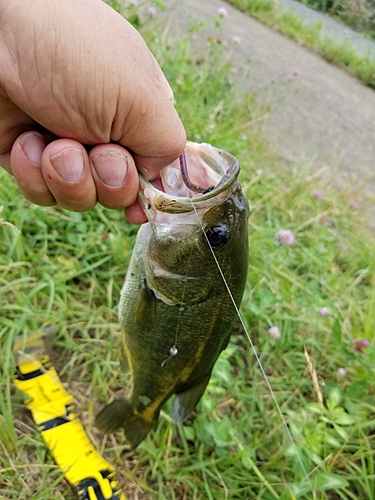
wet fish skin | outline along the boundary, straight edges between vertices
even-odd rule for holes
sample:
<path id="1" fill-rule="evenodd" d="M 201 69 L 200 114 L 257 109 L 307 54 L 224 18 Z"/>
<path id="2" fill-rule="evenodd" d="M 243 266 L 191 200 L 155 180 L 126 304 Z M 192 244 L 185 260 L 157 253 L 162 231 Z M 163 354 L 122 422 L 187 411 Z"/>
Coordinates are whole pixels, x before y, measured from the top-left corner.
<path id="1" fill-rule="evenodd" d="M 246 280 L 248 257 L 248 236 L 247 229 L 248 203 L 235 177 L 227 189 L 225 196 L 221 195 L 218 204 L 213 190 L 212 207 L 200 211 L 198 197 L 192 199 L 196 207 L 196 212 L 167 215 L 165 220 L 159 215 L 148 217 L 151 221 L 140 228 L 121 295 L 120 308 L 120 320 L 123 330 L 123 350 L 132 378 L 132 386 L 129 395 L 106 406 L 97 416 L 96 425 L 103 432 L 110 433 L 122 427 L 132 448 L 136 447 L 156 424 L 162 405 L 175 393 L 171 414 L 175 423 L 182 422 L 193 410 L 203 394 L 211 375 L 212 369 L 220 353 L 227 346 L 237 315 L 217 265 L 222 269 L 236 304 L 240 304 Z M 202 231 L 202 226 L 214 245 L 213 250 L 217 260 L 216 264 Z M 170 351 L 175 345 L 178 354 L 171 355 Z"/>

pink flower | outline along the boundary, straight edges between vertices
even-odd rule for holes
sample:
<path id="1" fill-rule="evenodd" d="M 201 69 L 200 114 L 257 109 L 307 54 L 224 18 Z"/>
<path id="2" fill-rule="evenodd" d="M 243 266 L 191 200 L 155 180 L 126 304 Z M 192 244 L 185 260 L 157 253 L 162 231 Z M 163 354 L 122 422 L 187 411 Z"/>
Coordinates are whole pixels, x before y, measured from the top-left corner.
<path id="1" fill-rule="evenodd" d="M 354 209 L 358 207 L 358 203 L 354 200 L 350 200 L 349 202 L 349 206 L 352 208 L 354 208 Z"/>
<path id="2" fill-rule="evenodd" d="M 331 313 L 330 309 L 328 307 L 324 307 L 320 309 L 320 312 L 319 310 L 321 316 L 325 317 L 330 315 Z"/>
<path id="3" fill-rule="evenodd" d="M 363 353 L 363 349 L 365 349 L 369 347 L 370 346 L 370 342 L 366 339 L 362 339 L 354 341 L 353 346 L 354 349 L 358 352 Z"/>
<path id="4" fill-rule="evenodd" d="M 298 68 L 294 70 L 294 74 L 295 76 L 299 76 L 301 72 L 300 69 L 299 70 Z"/>
<path id="5" fill-rule="evenodd" d="M 281 332 L 277 326 L 272 326 L 274 327 L 269 328 L 268 332 L 271 338 L 276 339 L 280 338 L 281 336 Z"/>
<path id="6" fill-rule="evenodd" d="M 271 79 L 271 83 L 276 83 L 277 82 L 277 78 L 276 77 L 272 77 Z"/>
<path id="7" fill-rule="evenodd" d="M 228 15 L 228 10 L 224 7 L 222 6 L 217 9 L 217 12 L 220 16 L 225 17 Z"/>
<path id="8" fill-rule="evenodd" d="M 313 193 L 313 194 L 316 198 L 321 199 L 323 198 L 324 194 L 325 193 L 321 190 L 318 190 Z"/>
<path id="9" fill-rule="evenodd" d="M 136 0 L 129 0 L 129 4 L 132 5 L 136 6 L 138 3 L 138 1 Z"/>
<path id="10" fill-rule="evenodd" d="M 155 17 L 157 13 L 157 11 L 156 7 L 152 6 L 149 6 L 147 10 L 148 14 L 152 17 Z"/>
<path id="11" fill-rule="evenodd" d="M 288 81 L 292 81 L 294 79 L 293 75 L 289 75 L 287 78 Z"/>
<path id="12" fill-rule="evenodd" d="M 231 73 L 236 74 L 238 72 L 238 68 L 234 67 L 231 68 Z"/>
<path id="13" fill-rule="evenodd" d="M 232 42 L 236 43 L 240 43 L 241 42 L 241 38 L 237 35 L 235 35 L 231 38 Z"/>
<path id="14" fill-rule="evenodd" d="M 295 238 L 291 230 L 288 230 L 280 229 L 276 235 L 276 242 L 282 245 L 288 246 L 293 244 L 295 240 Z"/>

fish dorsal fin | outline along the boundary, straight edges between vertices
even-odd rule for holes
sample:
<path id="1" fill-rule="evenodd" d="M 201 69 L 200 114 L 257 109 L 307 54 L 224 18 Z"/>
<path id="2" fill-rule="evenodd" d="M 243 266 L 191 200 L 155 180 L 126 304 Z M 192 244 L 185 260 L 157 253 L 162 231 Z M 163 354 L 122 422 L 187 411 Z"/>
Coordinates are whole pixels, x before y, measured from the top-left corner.
<path id="1" fill-rule="evenodd" d="M 171 411 L 171 415 L 173 422 L 177 424 L 183 422 L 192 412 L 195 408 L 198 402 L 202 396 L 211 377 L 211 370 L 202 380 L 193 386 L 182 392 L 176 395 L 173 401 Z"/>

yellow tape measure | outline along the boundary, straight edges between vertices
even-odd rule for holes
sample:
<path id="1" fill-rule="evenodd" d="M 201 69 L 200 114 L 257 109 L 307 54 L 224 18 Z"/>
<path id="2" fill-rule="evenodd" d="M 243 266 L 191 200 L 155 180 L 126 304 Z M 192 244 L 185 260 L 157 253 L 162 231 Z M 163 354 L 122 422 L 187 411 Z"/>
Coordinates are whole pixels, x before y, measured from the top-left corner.
<path id="1" fill-rule="evenodd" d="M 46 351 L 44 339 L 47 335 L 54 334 L 57 329 L 51 328 L 38 332 L 34 332 L 16 338 L 13 347 L 17 368 L 15 383 L 18 389 L 29 397 L 26 403 L 31 412 L 44 440 L 51 451 L 55 461 L 64 474 L 67 480 L 77 489 L 80 500 L 127 500 L 119 488 L 114 469 L 96 450 L 89 439 L 79 419 L 75 416 L 73 398 L 63 387 L 55 369 L 52 365 Z"/>

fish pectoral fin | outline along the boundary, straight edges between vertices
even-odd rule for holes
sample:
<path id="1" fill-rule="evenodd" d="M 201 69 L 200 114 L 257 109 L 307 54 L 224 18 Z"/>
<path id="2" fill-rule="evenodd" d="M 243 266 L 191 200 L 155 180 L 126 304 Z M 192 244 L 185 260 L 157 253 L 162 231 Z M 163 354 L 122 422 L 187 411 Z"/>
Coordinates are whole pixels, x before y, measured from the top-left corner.
<path id="1" fill-rule="evenodd" d="M 136 448 L 146 436 L 153 427 L 156 422 L 147 422 L 136 415 L 132 406 L 126 398 L 120 398 L 105 406 L 97 416 L 95 420 L 96 427 L 103 433 L 108 434 L 113 432 L 121 428 L 124 428 L 125 437 L 130 444 L 132 449 Z"/>
<path id="2" fill-rule="evenodd" d="M 211 371 L 207 376 L 200 381 L 200 382 L 186 390 L 176 395 L 173 401 L 171 411 L 171 415 L 172 419 L 175 424 L 181 423 L 192 413 L 203 394 L 206 388 L 211 376 Z"/>
<path id="3" fill-rule="evenodd" d="M 151 328 L 154 323 L 155 318 L 156 304 L 156 298 L 154 292 L 150 289 L 146 287 L 141 289 L 139 293 L 136 306 L 135 317 L 135 322 L 141 327 Z"/>

